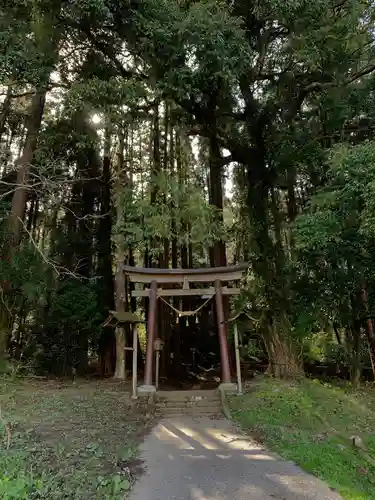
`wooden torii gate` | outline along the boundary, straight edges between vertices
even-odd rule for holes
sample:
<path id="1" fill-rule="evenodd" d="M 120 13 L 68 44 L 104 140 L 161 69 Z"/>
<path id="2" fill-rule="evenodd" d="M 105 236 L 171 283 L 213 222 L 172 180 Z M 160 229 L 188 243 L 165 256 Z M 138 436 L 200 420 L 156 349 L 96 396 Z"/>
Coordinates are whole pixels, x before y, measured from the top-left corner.
<path id="1" fill-rule="evenodd" d="M 149 304 L 147 330 L 147 342 L 145 364 L 144 383 L 138 390 L 145 393 L 156 391 L 153 381 L 153 358 L 154 342 L 156 338 L 157 320 L 157 301 L 159 297 L 196 296 L 211 298 L 215 297 L 222 373 L 221 386 L 224 388 L 231 385 L 231 378 L 226 325 L 224 317 L 223 296 L 240 294 L 240 289 L 221 285 L 224 283 L 240 280 L 247 269 L 247 263 L 234 266 L 196 269 L 172 269 L 138 268 L 130 266 L 123 266 L 123 270 L 131 282 L 149 285 L 149 288 L 142 290 L 132 290 L 132 297 L 149 297 Z M 205 283 L 212 285 L 208 288 L 190 288 L 190 283 Z M 181 284 L 182 288 L 163 289 L 163 284 Z"/>

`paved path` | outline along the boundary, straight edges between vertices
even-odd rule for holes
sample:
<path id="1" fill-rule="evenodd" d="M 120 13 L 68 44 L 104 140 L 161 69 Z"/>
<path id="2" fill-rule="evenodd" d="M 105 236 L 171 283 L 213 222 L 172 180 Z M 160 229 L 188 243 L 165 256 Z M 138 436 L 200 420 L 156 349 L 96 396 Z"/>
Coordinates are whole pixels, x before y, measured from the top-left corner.
<path id="1" fill-rule="evenodd" d="M 145 472 L 137 481 L 130 496 L 130 500 L 303 500 L 340 500 L 340 496 L 332 491 L 318 479 L 303 472 L 293 464 L 279 459 L 262 448 L 236 429 L 232 423 L 224 419 L 213 420 L 205 418 L 195 419 L 188 417 L 163 419 L 152 431 L 143 444 L 140 457 L 144 460 Z"/>

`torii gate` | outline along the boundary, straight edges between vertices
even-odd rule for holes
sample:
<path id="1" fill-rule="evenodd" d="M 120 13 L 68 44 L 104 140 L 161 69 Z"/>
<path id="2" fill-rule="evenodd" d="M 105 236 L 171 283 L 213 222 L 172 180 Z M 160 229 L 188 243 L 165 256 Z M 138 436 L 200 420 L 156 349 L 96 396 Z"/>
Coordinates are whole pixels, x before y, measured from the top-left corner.
<path id="1" fill-rule="evenodd" d="M 223 295 L 236 295 L 240 294 L 240 289 L 225 286 L 221 284 L 241 279 L 248 267 L 247 263 L 234 266 L 196 269 L 172 269 L 138 268 L 124 265 L 123 270 L 131 282 L 148 284 L 150 288 L 132 291 L 132 297 L 149 297 L 149 305 L 147 329 L 147 343 L 145 364 L 144 383 L 138 390 L 144 393 L 154 392 L 157 388 L 152 384 L 153 366 L 153 353 L 157 324 L 157 298 L 181 296 L 203 296 L 211 299 L 215 296 L 222 374 L 221 387 L 228 388 L 232 386 L 230 368 L 227 335 L 227 327 L 224 320 Z M 203 289 L 190 288 L 189 283 L 211 283 L 211 287 Z M 163 284 L 182 284 L 183 288 L 165 289 L 161 288 Z M 195 310 L 186 314 L 195 314 Z"/>

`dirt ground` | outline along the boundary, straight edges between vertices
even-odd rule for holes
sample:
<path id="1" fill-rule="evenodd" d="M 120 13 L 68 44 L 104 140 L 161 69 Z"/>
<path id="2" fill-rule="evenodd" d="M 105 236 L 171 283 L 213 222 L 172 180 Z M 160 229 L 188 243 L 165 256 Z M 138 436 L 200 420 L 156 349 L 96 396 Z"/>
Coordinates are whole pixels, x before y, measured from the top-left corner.
<path id="1" fill-rule="evenodd" d="M 153 423 L 151 417 L 130 398 L 130 384 L 114 382 L 110 380 L 69 382 L 43 379 L 13 380 L 0 381 L 0 396 L 1 414 L 0 429 L 4 437 L 0 453 L 0 459 L 5 466 L 0 479 L 0 498 L 75 499 L 99 499 L 120 500 L 125 497 L 141 468 L 140 464 L 136 457 L 138 445 Z"/>

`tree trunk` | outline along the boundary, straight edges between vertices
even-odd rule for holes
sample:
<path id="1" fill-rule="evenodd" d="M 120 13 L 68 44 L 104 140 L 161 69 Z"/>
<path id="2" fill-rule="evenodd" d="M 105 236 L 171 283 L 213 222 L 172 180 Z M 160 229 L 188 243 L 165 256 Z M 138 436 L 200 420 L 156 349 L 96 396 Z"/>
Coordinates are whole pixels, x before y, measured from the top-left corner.
<path id="1" fill-rule="evenodd" d="M 12 97 L 11 86 L 9 85 L 8 87 L 6 96 L 4 101 L 2 107 L 0 114 L 0 145 L 2 140 L 2 136 L 5 130 L 6 123 L 9 113 L 11 106 L 11 101 Z"/>
<path id="2" fill-rule="evenodd" d="M 101 286 L 100 303 L 102 312 L 105 318 L 113 308 L 114 304 L 114 292 L 112 266 L 111 243 L 112 224 L 111 211 L 111 164 L 110 160 L 111 138 L 108 126 L 105 132 L 105 139 L 103 160 L 102 165 L 101 206 L 101 217 L 99 225 L 98 237 L 99 255 L 98 270 L 101 281 Z M 99 342 L 99 347 L 101 363 L 101 372 L 102 376 L 106 376 L 113 375 L 115 370 L 115 357 L 112 355 L 115 350 L 115 333 L 113 327 L 105 327 Z"/>
<path id="3" fill-rule="evenodd" d="M 27 133 L 26 140 L 22 156 L 16 163 L 18 169 L 17 173 L 16 186 L 12 199 L 11 210 L 7 223 L 8 238 L 2 250 L 3 255 L 3 259 L 11 261 L 14 252 L 20 243 L 23 224 L 23 220 L 25 215 L 28 192 L 27 184 L 29 179 L 30 166 L 34 156 L 44 108 L 46 94 L 46 90 L 39 90 L 33 97 L 27 127 Z M 0 280 L 0 286 L 3 297 L 2 303 L 0 306 L 0 357 L 6 352 L 7 346 L 7 342 L 12 322 L 12 316 L 9 307 L 6 305 L 4 296 L 9 289 L 10 284 Z"/>
<path id="4" fill-rule="evenodd" d="M 22 156 L 16 163 L 17 171 L 17 178 L 16 182 L 17 186 L 13 195 L 12 201 L 11 212 L 9 218 L 9 230 L 11 241 L 10 248 L 17 247 L 21 240 L 21 235 L 28 194 L 28 187 L 30 168 L 36 147 L 44 109 L 46 94 L 46 89 L 41 89 L 33 96 L 27 126 L 27 132 L 25 144 Z"/>
<path id="5" fill-rule="evenodd" d="M 162 171 L 160 148 L 161 147 L 160 138 L 160 126 L 159 103 L 156 103 L 154 107 L 152 130 L 152 154 L 151 177 L 151 205 L 156 205 L 162 201 L 157 183 L 157 181 Z M 156 236 L 151 243 L 151 250 L 153 250 L 150 259 L 151 267 L 158 267 L 163 260 L 163 249 L 162 251 L 163 243 L 161 238 Z"/>
<path id="6" fill-rule="evenodd" d="M 116 269 L 114 286 L 115 300 L 115 307 L 117 312 L 125 312 L 125 296 L 126 292 L 125 277 L 122 267 L 124 259 L 124 247 L 123 236 L 121 231 L 124 223 L 123 207 L 121 201 L 121 195 L 126 183 L 124 178 L 123 167 L 124 159 L 123 155 L 124 145 L 124 136 L 122 131 L 119 136 L 119 147 L 117 157 L 117 171 L 115 183 L 115 196 L 116 218 L 118 232 L 115 237 L 116 253 L 115 257 Z M 114 378 L 125 380 L 126 375 L 125 368 L 125 328 L 117 328 L 115 333 L 116 343 L 116 364 Z"/>
<path id="7" fill-rule="evenodd" d="M 368 294 L 366 284 L 363 284 L 361 293 L 362 297 L 363 306 L 365 311 L 366 317 L 366 329 L 367 337 L 368 341 L 369 353 L 373 374 L 374 379 L 375 381 L 375 340 L 373 324 L 372 317 L 371 319 L 370 314 L 368 300 Z"/>
<path id="8" fill-rule="evenodd" d="M 337 341 L 339 345 L 342 345 L 342 341 L 338 327 L 338 326 L 335 322 L 333 324 L 333 328 Z"/>
<path id="9" fill-rule="evenodd" d="M 126 376 L 125 367 L 125 328 L 116 328 L 115 336 L 116 340 L 116 366 L 114 375 L 114 379 L 125 380 Z"/>
<path id="10" fill-rule="evenodd" d="M 178 248 L 176 230 L 176 223 L 175 218 L 172 218 L 171 223 L 171 240 L 171 262 L 172 268 L 177 268 L 178 264 Z M 170 128 L 170 158 L 169 156 L 170 161 L 169 165 L 170 171 L 170 175 L 171 179 L 176 180 L 175 163 L 175 150 L 174 129 L 172 125 Z M 175 212 L 176 206 L 176 200 L 172 198 L 171 201 L 171 210 Z M 176 303 L 177 303 L 174 298 L 173 303 L 177 308 Z"/>
<path id="11" fill-rule="evenodd" d="M 359 388 L 360 380 L 362 372 L 362 368 L 360 351 L 361 337 L 361 333 L 360 328 L 354 328 L 347 327 L 345 331 L 346 341 L 348 348 L 349 354 L 348 358 L 350 366 L 350 378 L 353 388 Z"/>
<path id="12" fill-rule="evenodd" d="M 215 136 L 210 138 L 209 145 L 209 203 L 216 208 L 220 224 L 223 228 L 224 225 L 223 210 L 222 160 L 219 147 Z M 217 240 L 209 250 L 210 256 L 210 263 L 211 267 L 223 267 L 227 266 L 225 241 L 221 240 Z M 227 309 L 228 305 L 224 305 L 225 309 Z"/>
<path id="13" fill-rule="evenodd" d="M 270 313 L 269 318 L 269 324 L 265 326 L 264 339 L 269 359 L 269 373 L 276 377 L 289 378 L 303 375 L 302 361 L 298 357 L 292 335 L 292 330 L 289 319 L 289 308 L 290 310 L 287 276 L 285 276 L 285 257 L 283 253 L 277 202 L 272 184 L 272 179 L 265 179 L 265 165 L 264 148 L 260 145 L 254 154 L 252 165 L 248 165 L 248 192 L 247 203 L 251 224 L 251 244 L 254 254 L 258 256 L 253 262 L 253 269 L 258 279 L 259 292 L 264 296 Z M 273 228 L 275 235 L 274 242 L 270 235 Z M 273 217 L 274 228 L 272 226 L 271 213 Z"/>
<path id="14" fill-rule="evenodd" d="M 117 250 L 116 257 L 117 266 L 115 276 L 115 306 L 117 312 L 125 312 L 125 276 L 122 268 L 123 260 L 123 254 L 120 248 Z M 116 340 L 116 362 L 114 378 L 124 380 L 126 376 L 125 367 L 125 328 L 116 328 L 115 336 Z"/>
<path id="15" fill-rule="evenodd" d="M 294 221 L 298 213 L 297 203 L 295 191 L 296 181 L 296 169 L 293 165 L 287 169 L 287 187 L 288 185 L 287 208 L 288 218 L 290 222 Z"/>
<path id="16" fill-rule="evenodd" d="M 299 377 L 304 375 L 302 361 L 297 354 L 296 348 L 293 343 L 290 337 L 290 325 L 287 319 L 283 318 L 279 320 L 274 318 L 268 328 L 269 329 L 268 333 L 265 337 L 265 343 L 269 359 L 269 366 L 267 372 L 274 377 L 286 379 Z"/>

